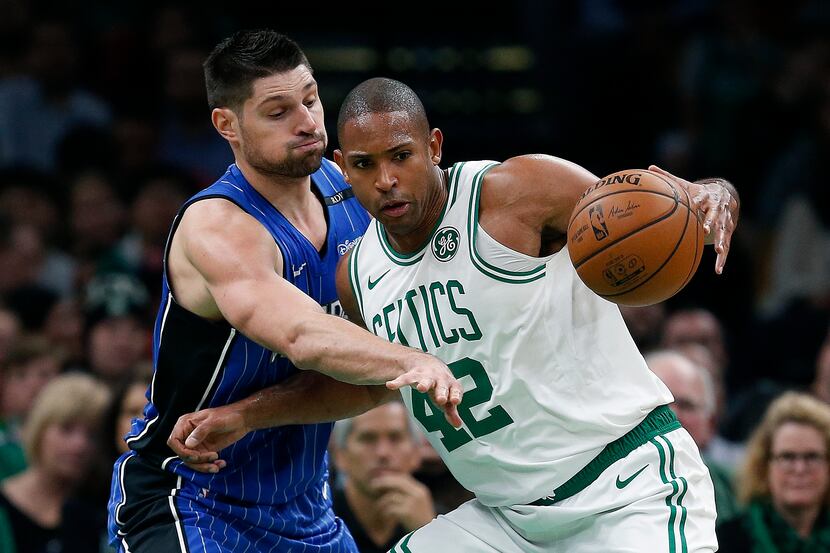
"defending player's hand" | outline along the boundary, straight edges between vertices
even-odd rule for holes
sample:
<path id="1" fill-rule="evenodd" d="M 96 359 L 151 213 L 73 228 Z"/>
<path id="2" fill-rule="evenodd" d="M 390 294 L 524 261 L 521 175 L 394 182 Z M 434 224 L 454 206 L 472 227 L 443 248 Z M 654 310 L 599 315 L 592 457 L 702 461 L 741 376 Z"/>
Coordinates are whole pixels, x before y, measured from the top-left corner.
<path id="1" fill-rule="evenodd" d="M 659 173 L 678 185 L 683 186 L 688 192 L 693 204 L 704 217 L 703 224 L 707 244 L 714 244 L 717 255 L 715 266 L 716 273 L 721 274 L 727 258 L 731 242 L 732 235 L 736 227 L 739 215 L 739 202 L 730 185 L 720 179 L 715 179 L 694 183 L 676 176 L 652 164 L 648 170 Z"/>
<path id="2" fill-rule="evenodd" d="M 250 431 L 246 424 L 243 416 L 231 406 L 222 406 L 180 416 L 166 443 L 182 460 L 189 467 L 200 472 L 215 473 L 226 466 L 226 461 L 219 459 L 218 452 L 239 440 Z"/>
<path id="3" fill-rule="evenodd" d="M 426 486 L 408 474 L 403 473 L 393 474 L 389 473 L 378 477 L 371 481 L 371 485 L 375 492 L 379 494 L 378 505 L 380 511 L 394 518 L 408 531 L 412 531 L 426 524 L 436 516 L 430 491 Z"/>
<path id="4" fill-rule="evenodd" d="M 459 415 L 457 407 L 463 397 L 463 389 L 460 383 L 452 374 L 447 366 L 435 357 L 420 354 L 412 362 L 407 364 L 410 368 L 393 380 L 386 382 L 386 388 L 393 390 L 398 390 L 406 386 L 412 386 L 420 392 L 428 394 L 435 405 L 443 410 L 447 421 L 456 428 L 462 426 L 462 421 Z"/>

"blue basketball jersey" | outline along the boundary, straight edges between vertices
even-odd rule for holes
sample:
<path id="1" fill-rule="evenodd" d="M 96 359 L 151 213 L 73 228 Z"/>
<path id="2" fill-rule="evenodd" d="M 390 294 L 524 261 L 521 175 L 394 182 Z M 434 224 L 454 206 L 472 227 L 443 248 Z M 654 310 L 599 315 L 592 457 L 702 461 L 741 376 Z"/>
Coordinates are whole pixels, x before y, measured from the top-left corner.
<path id="1" fill-rule="evenodd" d="M 223 513 L 235 505 L 275 507 L 283 533 L 302 536 L 302 528 L 333 522 L 327 486 L 327 449 L 332 423 L 286 426 L 252 432 L 219 454 L 229 465 L 215 475 L 196 472 L 184 465 L 165 444 L 178 417 L 201 409 L 229 404 L 280 382 L 299 371 L 286 357 L 260 346 L 223 321 L 209 321 L 190 312 L 177 303 L 165 269 L 162 300 L 154 329 L 153 349 L 154 373 L 142 421 L 136 419 L 126 440 L 131 450 L 116 462 L 110 504 L 111 530 L 123 537 L 126 521 L 140 514 L 141 502 L 131 504 L 130 491 L 138 481 L 142 489 L 157 486 L 167 495 L 190 498 L 210 510 Z M 172 239 L 184 211 L 194 203 L 207 198 L 226 198 L 257 219 L 271 234 L 283 257 L 283 277 L 335 315 L 342 314 L 333 278 L 338 259 L 357 243 L 370 219 L 333 163 L 324 159 L 321 168 L 312 175 L 313 188 L 324 204 L 328 226 L 327 241 L 320 252 L 283 215 L 249 184 L 236 165 L 231 165 L 222 178 L 187 201 L 175 219 L 167 243 L 166 261 Z"/>

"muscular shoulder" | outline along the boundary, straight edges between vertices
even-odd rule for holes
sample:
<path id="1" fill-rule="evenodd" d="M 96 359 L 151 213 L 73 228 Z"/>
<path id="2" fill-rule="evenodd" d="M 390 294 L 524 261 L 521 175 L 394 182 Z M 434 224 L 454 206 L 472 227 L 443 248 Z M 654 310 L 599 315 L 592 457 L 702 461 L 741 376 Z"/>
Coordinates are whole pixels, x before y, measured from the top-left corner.
<path id="1" fill-rule="evenodd" d="M 511 158 L 493 169 L 485 176 L 480 209 L 484 213 L 492 209 L 498 209 L 502 218 L 515 218 L 520 222 L 540 231 L 545 227 L 564 232 L 571 212 L 582 192 L 598 179 L 591 172 L 576 164 L 561 158 L 542 154 L 531 154 Z"/>
<path id="2" fill-rule="evenodd" d="M 204 316 L 216 316 L 212 295 L 208 290 L 225 283 L 275 272 L 281 274 L 281 258 L 272 237 L 262 225 L 233 202 L 218 197 L 198 201 L 186 209 L 171 242 L 169 257 L 169 274 L 175 286 L 178 300 L 193 311 Z"/>
<path id="3" fill-rule="evenodd" d="M 273 240 L 267 230 L 253 217 L 233 202 L 222 198 L 209 198 L 197 202 L 188 207 L 182 216 L 180 224 L 175 234 L 175 238 L 182 242 L 189 250 L 193 248 L 205 248 L 207 252 L 222 250 L 231 247 L 236 247 L 246 251 L 253 247 L 270 245 L 273 250 Z"/>

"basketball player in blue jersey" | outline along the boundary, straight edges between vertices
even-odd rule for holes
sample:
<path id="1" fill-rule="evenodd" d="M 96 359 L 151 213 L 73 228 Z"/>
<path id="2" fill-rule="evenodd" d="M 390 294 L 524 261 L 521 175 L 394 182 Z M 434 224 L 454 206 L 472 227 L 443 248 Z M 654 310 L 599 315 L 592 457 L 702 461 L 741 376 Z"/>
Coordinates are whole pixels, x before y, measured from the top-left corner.
<path id="1" fill-rule="evenodd" d="M 230 144 L 236 161 L 215 183 L 186 202 L 173 222 L 165 253 L 164 295 L 154 330 L 154 372 L 143 420 L 135 420 L 126 441 L 130 448 L 114 465 L 109 511 L 110 538 L 120 551 L 137 553 L 253 551 L 356 552 L 349 530 L 331 512 L 326 452 L 334 413 L 342 417 L 344 399 L 361 393 L 366 404 L 376 403 L 388 389 L 414 385 L 443 407 L 448 421 L 461 425 L 456 408 L 462 389 L 443 362 L 422 352 L 385 342 L 341 318 L 334 283 L 336 261 L 357 243 L 370 220 L 335 165 L 322 158 L 327 142 L 318 90 L 306 57 L 293 41 L 272 31 L 239 32 L 218 45 L 205 62 L 205 74 L 214 127 Z M 180 415 L 231 403 L 278 383 L 313 398 L 292 414 L 289 427 L 269 428 L 251 423 L 250 432 L 225 451 L 208 473 L 197 472 L 182 463 L 165 443 Z"/>

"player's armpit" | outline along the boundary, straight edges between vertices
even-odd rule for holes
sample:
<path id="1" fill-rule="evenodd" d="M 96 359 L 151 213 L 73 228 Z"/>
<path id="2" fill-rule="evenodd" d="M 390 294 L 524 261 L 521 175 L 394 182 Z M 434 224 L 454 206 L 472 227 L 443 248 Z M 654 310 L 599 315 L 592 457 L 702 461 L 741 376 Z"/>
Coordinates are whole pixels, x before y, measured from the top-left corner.
<path id="1" fill-rule="evenodd" d="M 341 306 L 348 317 L 350 321 L 366 329 L 366 327 L 361 315 L 360 309 L 351 284 L 349 272 L 350 258 L 355 249 L 352 249 L 342 256 L 338 262 L 335 275 L 335 279 L 336 287 Z"/>

